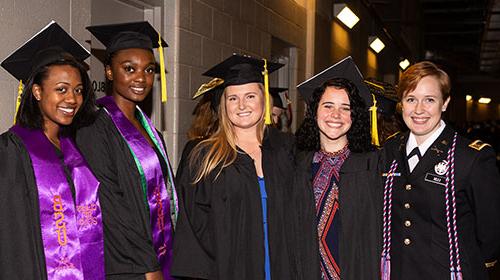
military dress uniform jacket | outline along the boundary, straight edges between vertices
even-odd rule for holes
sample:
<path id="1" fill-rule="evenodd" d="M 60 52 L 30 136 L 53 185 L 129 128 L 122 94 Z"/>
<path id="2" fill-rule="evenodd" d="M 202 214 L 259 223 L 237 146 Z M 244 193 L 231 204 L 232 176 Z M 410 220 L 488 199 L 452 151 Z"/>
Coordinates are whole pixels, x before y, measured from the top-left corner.
<path id="1" fill-rule="evenodd" d="M 391 279 L 450 279 L 449 245 L 445 207 L 445 177 L 441 163 L 446 160 L 448 150 L 451 146 L 455 130 L 447 126 L 423 156 L 410 174 L 406 157 L 406 145 L 409 133 L 397 135 L 384 146 L 385 164 L 385 172 L 389 171 L 392 160 L 396 160 L 398 164 L 394 178 L 392 206 Z M 455 182 L 458 236 L 461 267 L 464 279 L 488 279 L 485 263 L 494 261 L 499 257 L 500 247 L 500 178 L 495 162 L 495 155 L 492 148 L 486 145 L 475 145 L 468 139 L 458 136 L 455 153 Z"/>

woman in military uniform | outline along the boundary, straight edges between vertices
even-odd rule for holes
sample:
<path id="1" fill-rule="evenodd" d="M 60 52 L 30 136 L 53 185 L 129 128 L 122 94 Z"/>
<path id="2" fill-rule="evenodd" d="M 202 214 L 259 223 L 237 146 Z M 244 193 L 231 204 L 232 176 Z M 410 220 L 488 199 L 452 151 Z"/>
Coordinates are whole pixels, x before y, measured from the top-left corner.
<path id="1" fill-rule="evenodd" d="M 396 136 L 387 143 L 384 148 L 386 160 L 385 169 L 384 199 L 382 265 L 382 279 L 488 279 L 486 268 L 495 264 L 500 252 L 500 178 L 495 162 L 495 153 L 489 145 L 478 141 L 471 141 L 460 136 L 440 118 L 450 102 L 450 79 L 446 73 L 431 62 L 420 62 L 409 68 L 400 79 L 398 93 L 402 107 L 402 116 L 410 131 Z"/>

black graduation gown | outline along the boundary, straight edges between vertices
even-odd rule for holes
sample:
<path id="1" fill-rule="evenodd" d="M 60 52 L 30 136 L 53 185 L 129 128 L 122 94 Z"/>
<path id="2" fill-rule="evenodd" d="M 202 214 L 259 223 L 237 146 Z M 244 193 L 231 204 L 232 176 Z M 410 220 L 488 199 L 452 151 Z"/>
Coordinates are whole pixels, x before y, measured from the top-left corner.
<path id="1" fill-rule="evenodd" d="M 180 161 L 178 162 L 183 163 L 188 162 L 190 153 L 191 153 L 194 148 L 199 143 L 205 139 L 201 138 L 196 138 L 198 139 L 193 139 L 188 141 L 185 145 L 182 152 Z M 176 178 L 185 171 L 183 169 L 185 166 L 185 164 L 179 164 L 177 169 Z"/>
<path id="2" fill-rule="evenodd" d="M 40 214 L 38 192 L 30 157 L 24 145 L 18 136 L 8 131 L 0 136 L 0 264 L 0 279 L 47 279 L 45 258 L 40 225 Z M 54 147 L 64 168 L 65 174 L 74 197 L 74 185 L 69 171 L 65 165 L 62 153 Z"/>
<path id="3" fill-rule="evenodd" d="M 386 160 L 384 173 L 389 170 L 392 160 L 396 159 L 399 165 L 397 171 L 402 175 L 394 177 L 392 219 L 391 279 L 450 279 L 449 248 L 445 208 L 444 179 L 441 184 L 433 180 L 438 178 L 434 166 L 446 159 L 448 150 L 452 143 L 454 130 L 447 125 L 444 130 L 423 156 L 413 171 L 409 174 L 406 156 L 406 143 L 410 132 L 398 135 L 386 143 L 384 148 Z M 489 146 L 479 150 L 469 147 L 472 141 L 458 135 L 455 154 L 455 179 L 458 235 L 463 279 L 488 279 L 484 263 L 498 259 L 500 252 L 500 177 L 496 166 L 494 150 Z"/>
<path id="4" fill-rule="evenodd" d="M 153 245 L 148 209 L 145 202 L 138 170 L 133 157 L 127 144 L 106 112 L 101 108 L 94 123 L 77 131 L 76 143 L 100 183 L 99 196 L 102 212 L 105 247 L 105 264 L 107 279 L 144 279 L 144 273 L 160 270 L 160 268 Z M 162 166 L 162 170 L 166 170 L 163 158 L 159 157 Z"/>
<path id="5" fill-rule="evenodd" d="M 191 185 L 195 171 L 191 170 L 188 158 L 180 163 L 182 172 L 178 174 L 176 184 L 179 191 L 180 203 L 180 212 L 174 244 L 174 255 L 171 274 L 178 277 L 189 277 L 207 279 L 232 280 L 236 279 L 247 280 L 264 279 L 264 241 L 261 199 L 258 180 L 252 159 L 246 154 L 238 153 L 236 161 L 224 169 L 216 180 L 214 172 L 206 179 L 195 185 Z M 292 138 L 272 128 L 268 128 L 262 147 L 262 160 L 268 207 L 268 218 L 271 274 L 272 279 L 292 279 L 295 274 L 288 230 L 291 229 L 292 218 L 289 214 L 288 201 L 290 201 L 291 179 L 293 172 L 293 157 L 290 149 Z"/>
<path id="6" fill-rule="evenodd" d="M 342 166 L 340 171 L 339 192 L 340 234 L 339 261 L 341 280 L 357 280 L 380 279 L 380 268 L 381 240 L 382 234 L 381 230 L 382 190 L 380 176 L 379 151 L 365 153 L 351 153 Z M 297 245 L 297 262 L 299 266 L 300 279 L 321 279 L 316 209 L 312 184 L 312 161 L 314 152 L 299 151 L 296 157 L 297 170 L 294 180 L 295 203 L 297 211 L 298 222 L 295 236 L 298 236 Z"/>

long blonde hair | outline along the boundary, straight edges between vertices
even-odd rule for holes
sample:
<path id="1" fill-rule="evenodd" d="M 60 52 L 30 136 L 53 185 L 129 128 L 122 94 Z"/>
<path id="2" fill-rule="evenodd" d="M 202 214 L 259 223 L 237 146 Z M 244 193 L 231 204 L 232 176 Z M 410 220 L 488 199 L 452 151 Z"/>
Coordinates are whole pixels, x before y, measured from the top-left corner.
<path id="1" fill-rule="evenodd" d="M 220 102 L 218 113 L 219 125 L 216 131 L 209 138 L 202 141 L 193 149 L 189 159 L 190 168 L 197 168 L 193 184 L 195 184 L 205 179 L 213 171 L 217 168 L 219 168 L 215 177 L 216 178 L 219 176 L 223 169 L 229 166 L 235 161 L 237 156 L 236 137 L 233 126 L 227 114 L 226 103 L 226 88 L 223 93 Z M 265 110 L 263 108 L 262 114 L 257 125 L 257 137 L 260 143 L 262 143 L 265 128 L 264 119 L 264 114 Z M 263 96 L 264 93 L 263 85 L 259 83 L 259 87 Z M 261 104 L 264 108 L 264 103 Z"/>

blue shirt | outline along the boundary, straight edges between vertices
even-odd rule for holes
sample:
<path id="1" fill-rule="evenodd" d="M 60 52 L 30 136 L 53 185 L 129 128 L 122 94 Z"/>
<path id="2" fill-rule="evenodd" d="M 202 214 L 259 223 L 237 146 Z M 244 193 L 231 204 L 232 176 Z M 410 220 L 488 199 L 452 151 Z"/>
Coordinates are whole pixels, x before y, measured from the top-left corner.
<path id="1" fill-rule="evenodd" d="M 265 183 L 264 178 L 260 177 L 258 178 L 259 184 L 262 204 L 263 226 L 264 230 L 264 237 L 265 259 L 265 280 L 270 280 L 271 278 L 270 262 L 269 245 L 268 234 L 267 211 L 267 195 L 265 187 Z"/>

